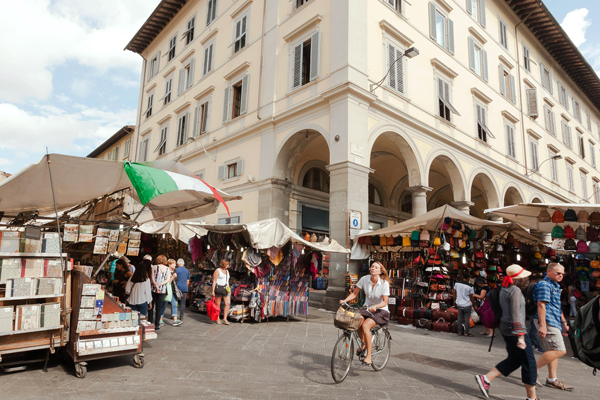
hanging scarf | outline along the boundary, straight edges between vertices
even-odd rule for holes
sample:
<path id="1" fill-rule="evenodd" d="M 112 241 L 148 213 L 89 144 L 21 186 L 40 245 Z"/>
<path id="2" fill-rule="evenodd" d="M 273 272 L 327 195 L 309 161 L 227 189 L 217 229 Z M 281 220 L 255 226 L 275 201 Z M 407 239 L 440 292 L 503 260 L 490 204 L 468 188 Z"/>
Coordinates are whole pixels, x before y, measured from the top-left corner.
<path id="1" fill-rule="evenodd" d="M 523 271 L 526 271 L 523 269 L 522 268 L 519 272 L 511 276 L 506 276 L 503 281 L 502 286 L 504 287 L 508 287 L 509 285 L 514 283 L 513 277 L 519 276 Z"/>

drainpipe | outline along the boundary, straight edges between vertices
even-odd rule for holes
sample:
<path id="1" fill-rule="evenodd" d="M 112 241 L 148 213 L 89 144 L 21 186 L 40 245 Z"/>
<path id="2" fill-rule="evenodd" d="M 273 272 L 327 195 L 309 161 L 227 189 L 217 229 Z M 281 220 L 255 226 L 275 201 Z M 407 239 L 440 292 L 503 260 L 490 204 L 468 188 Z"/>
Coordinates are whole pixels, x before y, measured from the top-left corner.
<path id="1" fill-rule="evenodd" d="M 137 119 L 136 128 L 135 127 L 136 132 L 135 155 L 132 161 L 137 161 L 138 154 L 140 133 L 142 102 L 144 90 L 145 89 L 147 66 L 147 61 L 140 53 L 140 56 L 143 60 L 143 77 L 142 82 L 140 86 L 139 98 L 138 103 L 138 115 Z M 131 141 L 130 139 L 130 143 L 133 144 Z"/>
<path id="2" fill-rule="evenodd" d="M 265 36 L 266 24 L 266 20 L 267 0 L 264 0 L 263 9 L 263 21 L 261 41 L 260 65 L 259 76 L 258 102 L 257 111 L 257 117 L 260 121 L 261 119 L 260 113 L 261 105 L 262 88 L 263 68 L 264 44 Z"/>
<path id="3" fill-rule="evenodd" d="M 528 174 L 527 151 L 526 134 L 524 122 L 523 99 L 522 88 L 522 84 L 520 64 L 519 46 L 518 37 L 518 29 L 519 25 L 526 21 L 537 9 L 542 6 L 542 1 L 540 0 L 537 7 L 532 11 L 523 19 L 515 26 L 515 44 L 517 59 L 518 86 L 519 88 L 519 100 L 521 119 L 522 130 L 523 148 L 524 154 L 525 174 L 526 178 Z"/>

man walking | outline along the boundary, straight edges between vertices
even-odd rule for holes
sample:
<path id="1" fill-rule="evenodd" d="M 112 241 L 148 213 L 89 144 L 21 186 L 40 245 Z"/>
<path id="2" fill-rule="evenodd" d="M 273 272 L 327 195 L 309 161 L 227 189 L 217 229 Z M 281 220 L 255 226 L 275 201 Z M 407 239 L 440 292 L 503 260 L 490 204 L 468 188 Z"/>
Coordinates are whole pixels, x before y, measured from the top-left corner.
<path id="1" fill-rule="evenodd" d="M 177 260 L 177 267 L 175 270 L 177 277 L 177 287 L 182 293 L 181 299 L 179 301 L 179 318 L 174 322 L 173 326 L 179 326 L 183 324 L 183 317 L 186 305 L 186 299 L 189 288 L 190 276 L 189 272 L 185 266 L 185 261 L 181 258 Z"/>
<path id="2" fill-rule="evenodd" d="M 474 288 L 468 283 L 469 275 L 468 271 L 463 271 L 462 281 L 455 284 L 454 289 L 454 294 L 455 304 L 458 310 L 458 317 L 457 321 L 458 329 L 458 333 L 461 337 L 463 334 L 463 325 L 464 327 L 464 336 L 473 337 L 473 335 L 469 332 L 470 328 L 470 318 L 472 309 L 474 302 Z"/>
<path id="3" fill-rule="evenodd" d="M 542 346 L 545 351 L 537 361 L 537 366 L 538 372 L 543 366 L 548 365 L 548 377 L 544 385 L 561 390 L 572 391 L 573 387 L 568 386 L 557 378 L 558 359 L 566 354 L 566 348 L 564 342 L 563 335 L 567 334 L 569 328 L 566 320 L 561 310 L 561 291 L 559 283 L 562 281 L 564 274 L 564 267 L 557 263 L 550 263 L 547 268 L 547 273 L 545 278 L 536 284 L 533 294 L 538 309 L 533 317 Z"/>

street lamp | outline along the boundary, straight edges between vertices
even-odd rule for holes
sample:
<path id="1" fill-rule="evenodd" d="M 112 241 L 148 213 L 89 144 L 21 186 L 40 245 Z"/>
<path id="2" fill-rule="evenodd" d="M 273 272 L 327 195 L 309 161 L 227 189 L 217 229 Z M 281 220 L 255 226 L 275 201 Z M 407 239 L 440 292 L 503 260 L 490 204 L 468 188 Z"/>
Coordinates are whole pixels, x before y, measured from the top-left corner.
<path id="1" fill-rule="evenodd" d="M 547 161 L 552 160 L 557 160 L 562 159 L 562 155 L 555 155 L 541 162 L 536 169 L 526 175 L 528 177 L 533 174 L 539 171 L 540 168 L 542 164 L 543 164 Z"/>
<path id="2" fill-rule="evenodd" d="M 408 49 L 395 60 L 390 66 L 386 74 L 381 81 L 378 82 L 370 85 L 370 92 L 372 92 L 376 89 L 381 86 L 389 74 L 391 70 L 399 60 L 403 57 L 412 58 L 418 55 L 419 55 L 419 51 L 414 47 L 412 47 Z"/>

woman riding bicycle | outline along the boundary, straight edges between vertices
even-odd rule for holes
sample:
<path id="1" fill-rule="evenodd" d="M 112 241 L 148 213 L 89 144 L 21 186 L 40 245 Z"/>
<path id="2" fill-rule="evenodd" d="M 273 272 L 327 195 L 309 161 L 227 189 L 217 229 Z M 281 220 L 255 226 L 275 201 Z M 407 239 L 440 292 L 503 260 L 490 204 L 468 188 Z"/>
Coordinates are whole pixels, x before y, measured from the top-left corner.
<path id="1" fill-rule="evenodd" d="M 386 270 L 382 264 L 376 261 L 370 266 L 370 275 L 364 276 L 358 281 L 356 289 L 345 299 L 339 302 L 340 304 L 351 301 L 357 297 L 361 289 L 364 290 L 366 299 L 365 303 L 366 309 L 361 310 L 362 317 L 358 330 L 358 334 L 362 342 L 366 344 L 366 355 L 362 364 L 367 365 L 372 365 L 372 340 L 371 329 L 376 325 L 384 326 L 388 324 L 390 316 L 388 305 L 388 298 L 390 294 L 390 279 Z M 356 350 L 358 355 L 365 351 L 365 348 Z"/>

